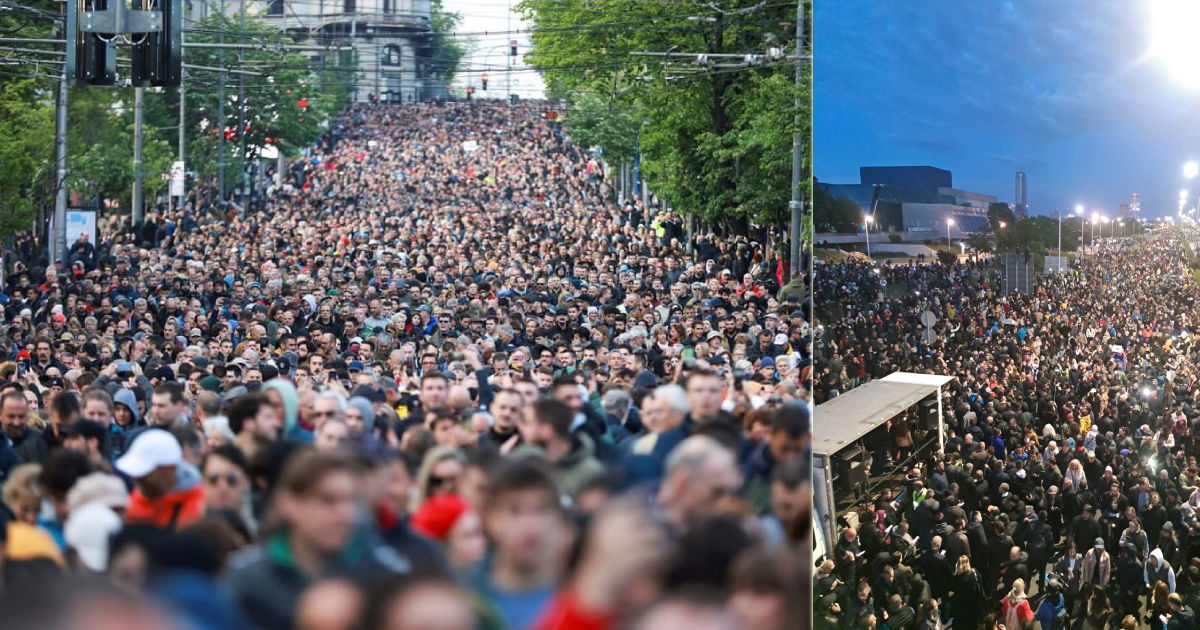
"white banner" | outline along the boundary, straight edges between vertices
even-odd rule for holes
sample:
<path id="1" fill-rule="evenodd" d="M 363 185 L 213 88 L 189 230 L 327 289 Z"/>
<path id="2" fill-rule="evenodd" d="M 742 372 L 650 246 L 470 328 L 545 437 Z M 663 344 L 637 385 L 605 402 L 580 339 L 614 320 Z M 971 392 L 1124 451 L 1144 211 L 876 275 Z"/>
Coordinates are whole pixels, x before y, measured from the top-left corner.
<path id="1" fill-rule="evenodd" d="M 169 193 L 171 197 L 181 197 L 185 196 L 185 164 L 181 161 L 176 161 L 171 165 Z"/>

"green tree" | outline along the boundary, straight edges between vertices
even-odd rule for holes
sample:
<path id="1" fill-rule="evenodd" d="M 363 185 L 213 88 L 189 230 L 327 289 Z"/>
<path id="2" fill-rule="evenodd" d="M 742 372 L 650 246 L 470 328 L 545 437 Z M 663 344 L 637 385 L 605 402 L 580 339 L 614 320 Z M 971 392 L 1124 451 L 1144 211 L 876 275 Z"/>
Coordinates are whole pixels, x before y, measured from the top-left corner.
<path id="1" fill-rule="evenodd" d="M 6 66 L 0 74 L 0 169 L 4 170 L 0 182 L 0 238 L 33 227 L 39 210 L 53 201 L 56 169 L 54 154 L 54 122 L 55 84 L 50 80 L 57 67 L 53 57 L 28 52 L 4 51 L 4 60 L 18 62 Z M 59 6 L 51 0 L 30 0 L 14 4 L 0 5 L 0 31 L 5 37 L 34 38 L 54 37 L 54 23 L 50 18 L 59 12 Z M 16 44 L 5 44 L 9 46 L 30 48 Z"/>
<path id="2" fill-rule="evenodd" d="M 71 91 L 68 118 L 69 184 L 71 190 L 89 199 L 95 196 L 120 199 L 123 207 L 130 207 L 134 177 L 133 162 L 134 132 L 134 90 L 91 87 L 73 87 Z M 147 201 L 162 192 L 166 185 L 159 174 L 169 170 L 172 153 L 164 131 L 152 127 L 145 130 L 143 140 L 143 188 Z"/>
<path id="3" fill-rule="evenodd" d="M 471 40 L 453 36 L 454 31 L 462 24 L 462 16 L 460 12 L 445 11 L 443 0 L 431 0 L 431 33 L 428 58 L 431 64 L 447 84 L 451 83 L 460 68 L 462 59 L 466 56 L 472 47 Z"/>
<path id="4" fill-rule="evenodd" d="M 54 187 L 55 165 L 53 157 L 54 130 L 53 105 L 45 90 L 37 87 L 35 79 L 21 79 L 0 82 L 0 167 L 5 173 L 0 179 L 0 237 L 30 228 L 36 216 L 39 204 L 51 195 Z"/>
<path id="5" fill-rule="evenodd" d="M 618 107 L 615 100 L 595 92 L 586 92 L 570 102 L 564 120 L 564 126 L 574 141 L 585 147 L 600 146 L 606 160 L 614 163 L 633 159 L 636 154 L 635 140 L 641 128 L 640 109 L 635 106 Z"/>
<path id="6" fill-rule="evenodd" d="M 993 229 L 999 229 L 999 222 L 1003 222 L 1007 225 L 1015 222 L 1015 218 L 1011 208 L 1006 203 L 998 202 L 993 202 L 989 204 L 987 212 L 988 219 Z"/>
<path id="7" fill-rule="evenodd" d="M 775 223 L 786 221 L 791 193 L 792 136 L 809 137 L 810 80 L 797 87 L 794 79 L 795 5 L 765 5 L 747 0 L 723 1 L 720 6 L 699 0 L 681 0 L 669 3 L 622 0 L 523 0 L 517 8 L 536 25 L 532 49 L 525 61 L 543 72 L 550 96 L 587 104 L 584 116 L 632 118 L 641 134 L 628 135 L 629 121 L 583 125 L 626 130 L 619 154 L 638 139 L 642 156 L 642 172 L 657 193 L 681 211 L 739 232 L 748 222 Z M 777 48 L 790 58 L 741 64 L 728 57 L 683 58 L 666 61 L 633 53 L 673 51 L 709 55 L 765 54 L 768 48 Z M 804 151 L 803 172 L 809 172 L 809 152 Z M 810 199 L 808 177 L 803 178 L 804 196 Z M 570 129 L 575 112 L 564 123 Z M 796 99 L 806 104 L 797 112 Z"/>
<path id="8" fill-rule="evenodd" d="M 185 71 L 187 167 L 211 181 L 217 171 L 218 150 L 221 132 L 226 134 L 226 189 L 237 185 L 242 168 L 268 146 L 275 147 L 286 156 L 293 156 L 319 138 L 346 103 L 347 87 L 353 78 L 351 53 L 328 52 L 315 59 L 279 47 L 293 41 L 253 15 L 246 15 L 244 29 L 237 15 L 222 16 L 215 12 L 203 20 L 188 37 L 188 42 L 211 43 L 219 41 L 221 30 L 240 34 L 235 41 L 259 44 L 259 48 L 237 51 L 225 50 L 223 67 L 254 73 L 247 76 L 226 72 L 224 119 L 219 118 L 221 73 L 209 70 L 189 69 Z M 178 123 L 178 89 L 165 89 L 146 93 L 146 126 L 164 129 L 174 139 Z M 201 66 L 222 67 L 221 54 L 218 49 L 189 47 L 184 55 L 187 63 Z M 239 81 L 245 80 L 245 126 L 239 129 Z M 245 154 L 240 153 L 244 138 Z"/>

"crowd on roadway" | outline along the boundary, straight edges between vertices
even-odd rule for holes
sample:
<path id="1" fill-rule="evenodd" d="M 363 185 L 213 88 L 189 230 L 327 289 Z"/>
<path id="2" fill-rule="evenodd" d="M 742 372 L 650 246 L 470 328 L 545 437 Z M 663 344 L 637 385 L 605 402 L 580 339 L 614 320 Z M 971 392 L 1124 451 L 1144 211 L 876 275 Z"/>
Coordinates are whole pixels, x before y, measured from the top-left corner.
<path id="1" fill-rule="evenodd" d="M 252 209 L 218 204 L 212 191 L 197 191 L 181 209 L 159 208 L 139 224 L 104 219 L 97 243 L 80 236 L 63 261 L 52 261 L 28 234 L 6 245 L 0 303 L 0 396 L 4 623 L 26 628 L 402 629 L 659 628 L 790 630 L 807 618 L 808 470 L 811 306 L 801 282 L 787 282 L 779 253 L 749 237 L 699 233 L 690 247 L 679 218 L 635 200 L 615 203 L 596 157 L 572 144 L 539 103 L 352 106 Z"/>
<path id="2" fill-rule="evenodd" d="M 818 626 L 844 628 L 995 628 L 1019 629 L 1194 628 L 1200 606 L 1200 507 L 1200 385 L 1195 367 L 1200 341 L 1194 320 L 1200 287 L 1191 275 L 1194 254 L 1181 231 L 1168 231 L 1143 239 L 1119 240 L 1075 261 L 1064 273 L 1043 275 L 1031 293 L 1001 293 L 999 270 L 988 262 L 926 265 L 853 264 L 822 266 L 816 274 L 815 402 L 822 402 L 896 370 L 954 375 L 945 395 L 945 451 L 911 414 L 900 415 L 864 438 L 874 482 L 894 469 L 898 487 L 867 498 L 840 517 L 838 536 L 814 583 Z M 928 339 L 922 316 L 927 310 L 936 317 L 934 342 Z"/>

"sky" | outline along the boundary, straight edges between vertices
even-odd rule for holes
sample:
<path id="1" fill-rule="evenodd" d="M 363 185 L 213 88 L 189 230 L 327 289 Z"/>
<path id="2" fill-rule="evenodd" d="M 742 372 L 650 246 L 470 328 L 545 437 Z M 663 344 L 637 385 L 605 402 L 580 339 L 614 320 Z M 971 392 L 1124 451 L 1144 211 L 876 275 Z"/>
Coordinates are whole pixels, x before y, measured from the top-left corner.
<path id="1" fill-rule="evenodd" d="M 544 98 L 544 85 L 539 74 L 523 64 L 523 54 L 529 47 L 528 23 L 521 21 L 520 16 L 509 9 L 516 3 L 505 0 L 444 0 L 444 8 L 449 11 L 459 12 L 464 18 L 458 32 L 474 34 L 469 37 L 472 43 L 471 51 L 461 65 L 466 71 L 460 71 L 454 82 L 455 87 L 465 88 L 469 84 L 475 86 L 474 98 L 505 98 L 508 40 L 518 39 L 518 53 L 511 76 L 512 92 L 524 99 Z M 489 76 L 488 91 L 481 91 L 480 75 L 486 70 Z M 507 34 L 512 30 L 521 30 L 518 34 Z"/>
<path id="2" fill-rule="evenodd" d="M 1196 5 L 1191 0 L 1050 1 L 838 0 L 814 2 L 814 161 L 816 178 L 830 183 L 859 183 L 858 166 L 927 165 L 952 170 L 954 187 L 1013 201 L 1015 171 L 1027 172 L 1031 213 L 1053 215 L 1060 207 L 1065 214 L 1081 203 L 1090 211 L 1115 214 L 1133 191 L 1142 194 L 1142 216 L 1168 216 L 1178 212 L 1180 190 L 1187 186 L 1181 166 L 1200 154 L 1200 81 L 1184 82 L 1161 52 L 1165 39 L 1151 18 L 1152 3 Z M 1200 42 L 1200 12 L 1193 8 L 1185 21 L 1167 14 L 1164 25 L 1186 25 L 1186 40 Z M 1189 66 L 1200 67 L 1200 44 L 1191 44 Z M 1200 195 L 1200 180 L 1190 180 L 1192 206 Z"/>

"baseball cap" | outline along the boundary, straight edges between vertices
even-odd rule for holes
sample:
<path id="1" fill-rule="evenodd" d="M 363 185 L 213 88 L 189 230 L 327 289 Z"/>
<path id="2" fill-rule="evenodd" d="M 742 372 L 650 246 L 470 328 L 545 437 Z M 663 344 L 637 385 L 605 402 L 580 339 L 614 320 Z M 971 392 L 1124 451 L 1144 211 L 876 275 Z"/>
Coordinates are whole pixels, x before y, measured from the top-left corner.
<path id="1" fill-rule="evenodd" d="M 1094 542 L 1094 547 L 1099 549 L 1103 549 L 1105 545 L 1104 542 L 1103 538 L 1096 538 Z"/>
<path id="2" fill-rule="evenodd" d="M 349 362 L 347 367 L 348 371 L 353 372 L 362 372 L 364 367 L 362 362 L 357 360 Z"/>
<path id="3" fill-rule="evenodd" d="M 145 477 L 160 467 L 179 465 L 183 460 L 181 446 L 174 436 L 165 430 L 151 429 L 143 432 L 134 440 L 128 452 L 116 461 L 116 469 L 134 479 Z"/>

